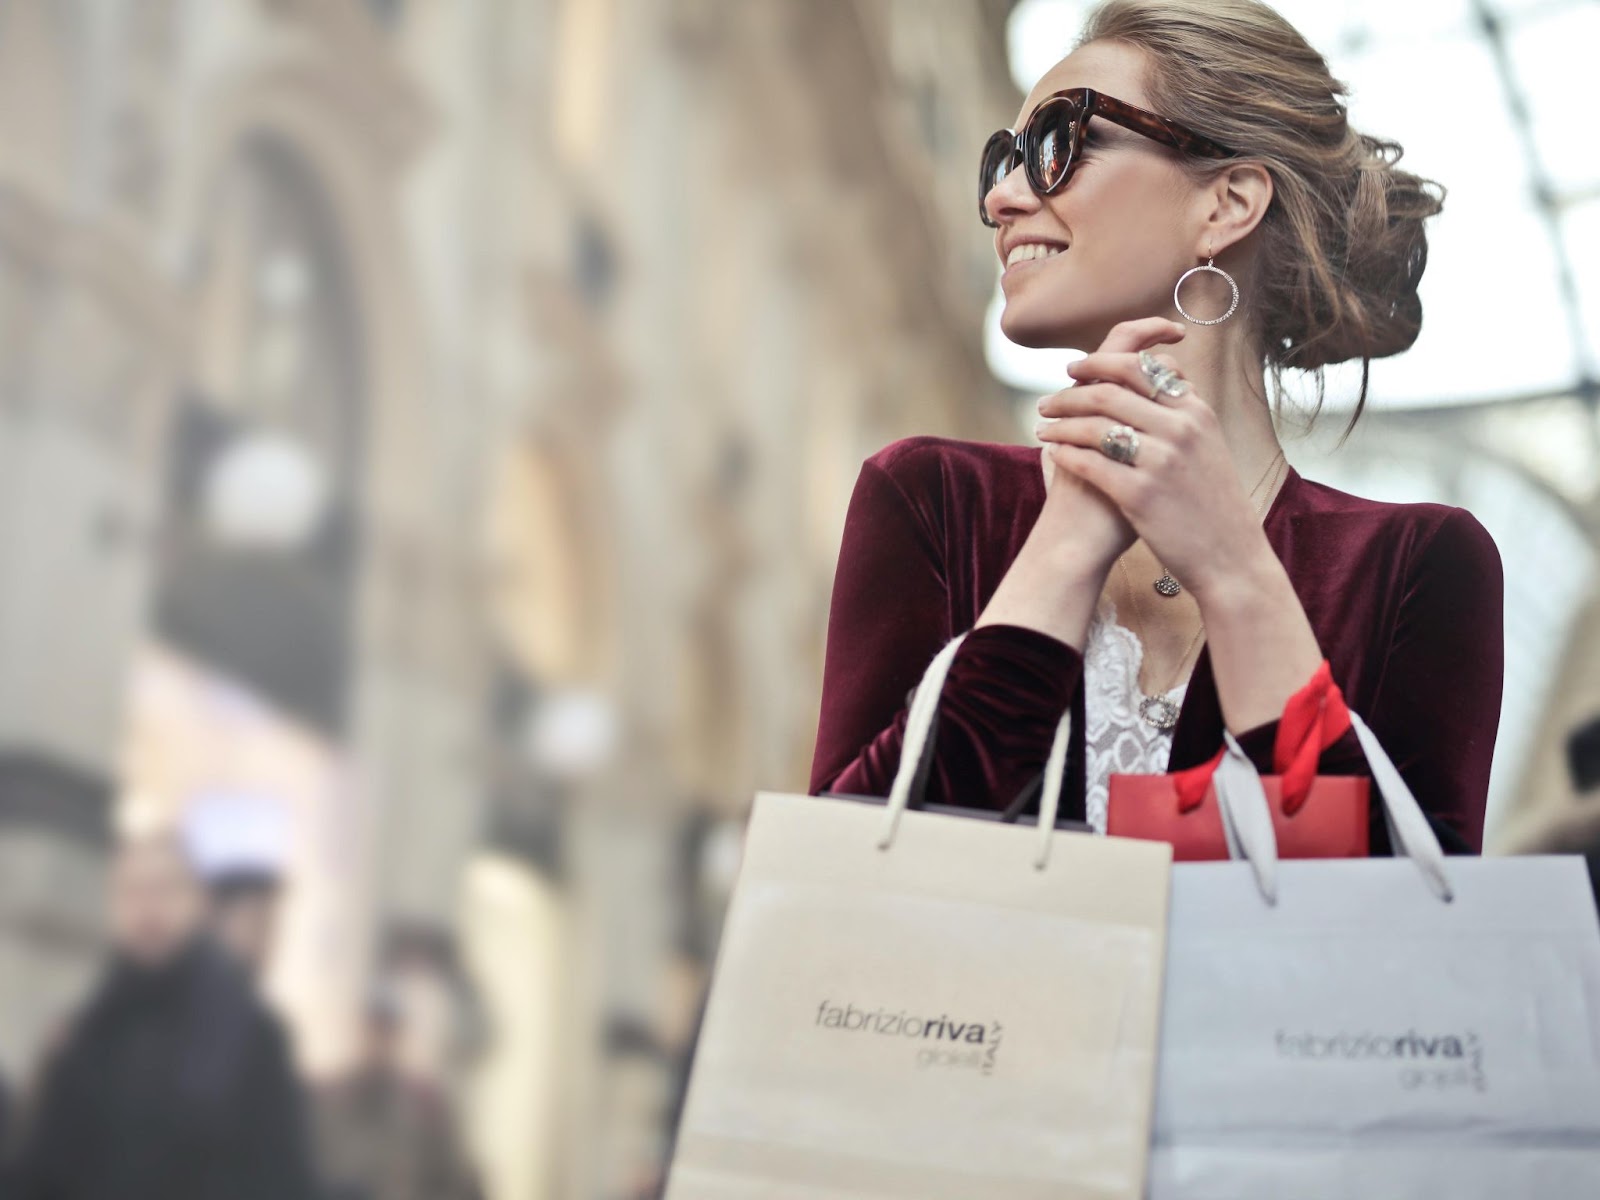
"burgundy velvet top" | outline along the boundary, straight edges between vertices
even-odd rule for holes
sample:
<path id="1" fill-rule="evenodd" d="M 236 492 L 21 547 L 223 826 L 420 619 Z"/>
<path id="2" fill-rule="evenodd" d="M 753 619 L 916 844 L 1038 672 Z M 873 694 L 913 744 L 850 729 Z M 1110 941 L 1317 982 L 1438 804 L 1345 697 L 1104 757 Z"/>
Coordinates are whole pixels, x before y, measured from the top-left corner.
<path id="1" fill-rule="evenodd" d="M 1503 575 L 1496 544 L 1470 512 L 1436 503 L 1392 504 L 1362 499 L 1305 479 L 1291 469 L 1264 520 L 1264 533 L 1285 567 L 1348 704 L 1368 721 L 1451 852 L 1480 852 L 1486 795 L 1501 703 L 1503 666 Z M 899 760 L 909 695 L 939 648 L 974 625 L 1034 525 L 1046 495 L 1037 449 L 917 437 L 892 444 L 865 462 L 849 507 L 832 598 L 820 719 L 810 790 L 886 796 Z M 1083 659 L 1073 647 L 1038 631 L 1002 624 L 972 630 L 955 657 L 941 697 L 926 801 L 974 807 L 1004 807 L 1041 774 L 1057 720 L 1070 703 L 1074 714 L 1062 814 L 1083 820 L 1085 773 Z M 1221 747 L 1224 725 L 1207 648 L 1201 647 L 1173 736 L 1168 770 L 1199 764 Z M 1367 774 L 1353 731 L 1322 753 L 1323 774 Z M 1264 774 L 1271 770 L 1276 721 L 1242 733 L 1240 743 Z M 1387 832 L 1374 794 L 1373 853 L 1388 853 Z"/>

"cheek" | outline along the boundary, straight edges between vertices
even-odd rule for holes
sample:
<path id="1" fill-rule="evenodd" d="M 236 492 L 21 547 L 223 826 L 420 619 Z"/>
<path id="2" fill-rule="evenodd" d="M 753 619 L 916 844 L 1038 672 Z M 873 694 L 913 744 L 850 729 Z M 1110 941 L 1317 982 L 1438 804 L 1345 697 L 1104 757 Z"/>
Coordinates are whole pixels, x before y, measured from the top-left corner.
<path id="1" fill-rule="evenodd" d="M 1172 284 L 1166 263 L 1170 260 L 1163 248 L 1153 244 L 1150 238 L 1133 232 L 1120 236 L 1110 236 L 1093 246 L 1083 260 L 1085 273 L 1093 277 L 1103 295 L 1125 301 L 1139 299 L 1147 306 Z"/>
<path id="2" fill-rule="evenodd" d="M 1167 247 L 1154 242 L 1140 224 L 1122 219 L 1096 223 L 1092 230 L 1085 228 L 1081 241 L 1074 243 L 1062 268 L 1025 298 L 1057 311 L 1097 317 L 1109 323 L 1161 314 L 1166 310 L 1176 273 L 1170 270 L 1171 257 Z"/>
<path id="3" fill-rule="evenodd" d="M 1072 233 L 1072 245 L 1086 271 L 1094 271 L 1098 283 L 1123 291 L 1127 286 L 1149 286 L 1153 276 L 1165 279 L 1173 262 L 1180 218 L 1168 179 L 1153 171 L 1109 169 L 1075 178 L 1065 194 L 1057 198 L 1056 216 Z M 1080 191 L 1072 190 L 1079 182 L 1085 185 Z"/>

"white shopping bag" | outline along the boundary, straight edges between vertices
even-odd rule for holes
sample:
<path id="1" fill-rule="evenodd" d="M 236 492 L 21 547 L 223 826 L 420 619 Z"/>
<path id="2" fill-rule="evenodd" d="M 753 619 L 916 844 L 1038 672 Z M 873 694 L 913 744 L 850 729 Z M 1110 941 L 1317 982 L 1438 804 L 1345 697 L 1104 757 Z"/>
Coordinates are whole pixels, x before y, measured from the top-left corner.
<path id="1" fill-rule="evenodd" d="M 913 701 L 900 770 L 886 808 L 812 797 L 762 794 L 756 800 L 705 1013 L 666 1194 L 669 1200 L 1063 1200 L 1141 1196 L 1146 1171 L 1171 847 L 1054 830 L 1068 722 L 1058 729 L 1038 831 L 907 810 L 914 776 L 957 639 L 931 665 Z"/>
<path id="2" fill-rule="evenodd" d="M 1270 820 L 1255 772 L 1232 739 L 1215 783 L 1231 845 L 1246 862 L 1180 864 L 1175 868 L 1150 1186 L 1152 1200 L 1436 1200 L 1568 1200 L 1600 1196 L 1600 931 L 1585 869 L 1577 857 L 1445 858 L 1416 801 L 1366 725 L 1353 717 L 1388 818 L 1396 859 L 1277 861 Z"/>

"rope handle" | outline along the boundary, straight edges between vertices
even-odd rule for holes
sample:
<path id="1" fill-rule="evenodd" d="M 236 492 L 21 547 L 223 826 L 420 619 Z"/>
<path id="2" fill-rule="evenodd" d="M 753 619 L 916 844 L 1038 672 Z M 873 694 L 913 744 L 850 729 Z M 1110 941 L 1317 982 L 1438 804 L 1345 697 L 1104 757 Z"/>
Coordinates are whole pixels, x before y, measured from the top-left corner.
<path id="1" fill-rule="evenodd" d="M 891 788 L 878 844 L 879 850 L 887 850 L 892 846 L 902 815 L 909 805 L 925 753 L 929 747 L 941 692 L 956 654 L 967 634 L 961 634 L 946 644 L 930 663 L 916 689 L 910 704 L 900 759 Z M 1038 825 L 1039 839 L 1035 868 L 1042 870 L 1047 866 L 1062 790 L 1062 779 L 1071 733 L 1070 707 L 1057 724 L 1045 770 Z"/>

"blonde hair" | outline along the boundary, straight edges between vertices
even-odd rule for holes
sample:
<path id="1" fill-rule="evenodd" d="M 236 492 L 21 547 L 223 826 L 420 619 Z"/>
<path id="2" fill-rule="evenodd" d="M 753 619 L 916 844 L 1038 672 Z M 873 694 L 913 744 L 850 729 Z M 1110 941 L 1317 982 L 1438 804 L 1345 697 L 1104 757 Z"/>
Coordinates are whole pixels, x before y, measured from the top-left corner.
<path id="1" fill-rule="evenodd" d="M 1214 139 L 1268 169 L 1275 187 L 1272 201 L 1256 232 L 1261 265 L 1251 299 L 1265 361 L 1280 399 L 1284 368 L 1311 371 L 1317 388 L 1313 418 L 1324 400 L 1323 366 L 1361 358 L 1362 380 L 1351 428 L 1365 406 L 1370 359 L 1402 353 L 1416 341 L 1423 314 L 1417 290 L 1428 256 L 1423 221 L 1442 210 L 1444 187 L 1398 168 L 1402 146 L 1351 129 L 1345 105 L 1348 87 L 1332 76 L 1324 58 L 1275 10 L 1258 0 L 1107 0 L 1090 14 L 1077 44 L 1111 40 L 1141 49 L 1150 64 L 1144 86 L 1155 110 Z M 1226 169 L 1228 163 L 1187 158 L 1184 168 L 1202 179 Z"/>

